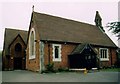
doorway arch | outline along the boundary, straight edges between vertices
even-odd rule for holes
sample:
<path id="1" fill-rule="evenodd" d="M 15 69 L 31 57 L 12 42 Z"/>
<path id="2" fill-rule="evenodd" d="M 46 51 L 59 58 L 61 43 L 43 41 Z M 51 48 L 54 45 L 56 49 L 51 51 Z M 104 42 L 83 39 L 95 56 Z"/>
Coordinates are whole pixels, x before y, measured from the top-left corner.
<path id="1" fill-rule="evenodd" d="M 14 52 L 15 50 L 14 57 L 14 69 L 22 69 L 22 45 L 19 43 L 18 42 L 15 46 Z"/>
<path id="2" fill-rule="evenodd" d="M 15 46 L 15 51 L 21 51 L 22 49 L 22 47 L 20 43 L 17 43 Z"/>

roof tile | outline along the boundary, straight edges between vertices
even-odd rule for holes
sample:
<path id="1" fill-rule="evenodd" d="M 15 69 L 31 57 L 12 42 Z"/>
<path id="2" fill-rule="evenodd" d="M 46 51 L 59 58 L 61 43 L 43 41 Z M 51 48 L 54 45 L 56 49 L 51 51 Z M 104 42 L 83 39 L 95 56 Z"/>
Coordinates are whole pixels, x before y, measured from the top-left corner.
<path id="1" fill-rule="evenodd" d="M 116 46 L 113 42 L 107 35 L 106 33 L 102 32 L 99 28 L 94 25 L 89 24 L 85 23 L 72 20 L 66 19 L 59 17 L 54 16 L 40 13 L 34 12 L 33 13 L 34 19 L 36 23 L 38 31 L 39 31 L 41 41 L 42 40 L 59 41 L 66 42 L 83 43 L 87 43 L 95 45 L 107 46 L 112 47 L 116 47 Z"/>

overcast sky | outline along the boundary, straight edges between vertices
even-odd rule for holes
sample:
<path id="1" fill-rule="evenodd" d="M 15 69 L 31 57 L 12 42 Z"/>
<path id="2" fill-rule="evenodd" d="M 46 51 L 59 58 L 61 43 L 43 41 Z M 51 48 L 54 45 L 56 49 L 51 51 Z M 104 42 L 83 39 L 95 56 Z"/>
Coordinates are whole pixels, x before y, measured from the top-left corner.
<path id="1" fill-rule="evenodd" d="M 34 11 L 41 13 L 49 14 L 52 15 L 57 16 L 74 20 L 91 24 L 95 25 L 94 24 L 95 12 L 98 10 L 102 18 L 103 22 L 102 21 L 104 29 L 105 28 L 106 32 L 115 43 L 118 44 L 117 42 L 117 38 L 112 34 L 110 34 L 110 31 L 108 32 L 105 27 L 107 23 L 109 22 L 118 21 L 118 1 L 120 0 L 102 0 L 98 2 L 99 1 L 91 0 L 56 0 L 40 0 L 36 2 L 32 0 L 26 1 L 28 0 L 14 1 L 15 0 L 9 1 L 9 2 L 4 0 L 0 2 L 0 31 L 0 49 L 2 49 L 3 45 L 4 36 L 4 32 L 5 28 L 10 28 L 19 29 L 28 30 L 28 26 L 29 27 L 32 10 L 32 6 L 34 5 Z"/>

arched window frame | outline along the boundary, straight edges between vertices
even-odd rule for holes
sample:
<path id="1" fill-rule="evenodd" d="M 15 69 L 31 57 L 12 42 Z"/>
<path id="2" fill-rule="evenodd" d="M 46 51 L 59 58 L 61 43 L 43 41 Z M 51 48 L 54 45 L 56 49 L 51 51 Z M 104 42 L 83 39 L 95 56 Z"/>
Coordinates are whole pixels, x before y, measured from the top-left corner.
<path id="1" fill-rule="evenodd" d="M 61 56 L 61 45 L 59 44 L 54 44 L 52 45 L 53 51 L 53 61 L 60 61 L 58 62 L 62 61 Z M 55 54 L 55 47 L 58 47 L 58 57 L 56 59 Z"/>
<path id="2" fill-rule="evenodd" d="M 29 59 L 35 59 L 35 31 L 33 27 L 30 32 L 30 36 L 29 36 Z M 33 32 L 33 38 L 32 38 L 32 32 Z M 33 50 L 32 50 L 32 46 L 33 46 Z M 31 39 L 33 39 L 32 41 Z M 32 44 L 32 42 L 34 43 Z M 32 51 L 32 52 L 31 52 Z"/>

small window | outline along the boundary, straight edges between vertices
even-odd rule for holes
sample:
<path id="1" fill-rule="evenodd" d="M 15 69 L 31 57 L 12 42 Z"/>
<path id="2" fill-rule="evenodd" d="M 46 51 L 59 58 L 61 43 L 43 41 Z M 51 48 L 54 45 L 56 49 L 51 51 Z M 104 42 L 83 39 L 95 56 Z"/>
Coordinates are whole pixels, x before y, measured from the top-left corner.
<path id="1" fill-rule="evenodd" d="M 59 44 L 53 44 L 53 61 L 61 61 L 61 45 Z"/>
<path id="2" fill-rule="evenodd" d="M 55 46 L 55 58 L 59 58 L 59 46 Z"/>
<path id="3" fill-rule="evenodd" d="M 106 48 L 100 48 L 100 60 L 103 61 L 108 61 L 109 60 L 108 55 L 108 49 Z"/>

